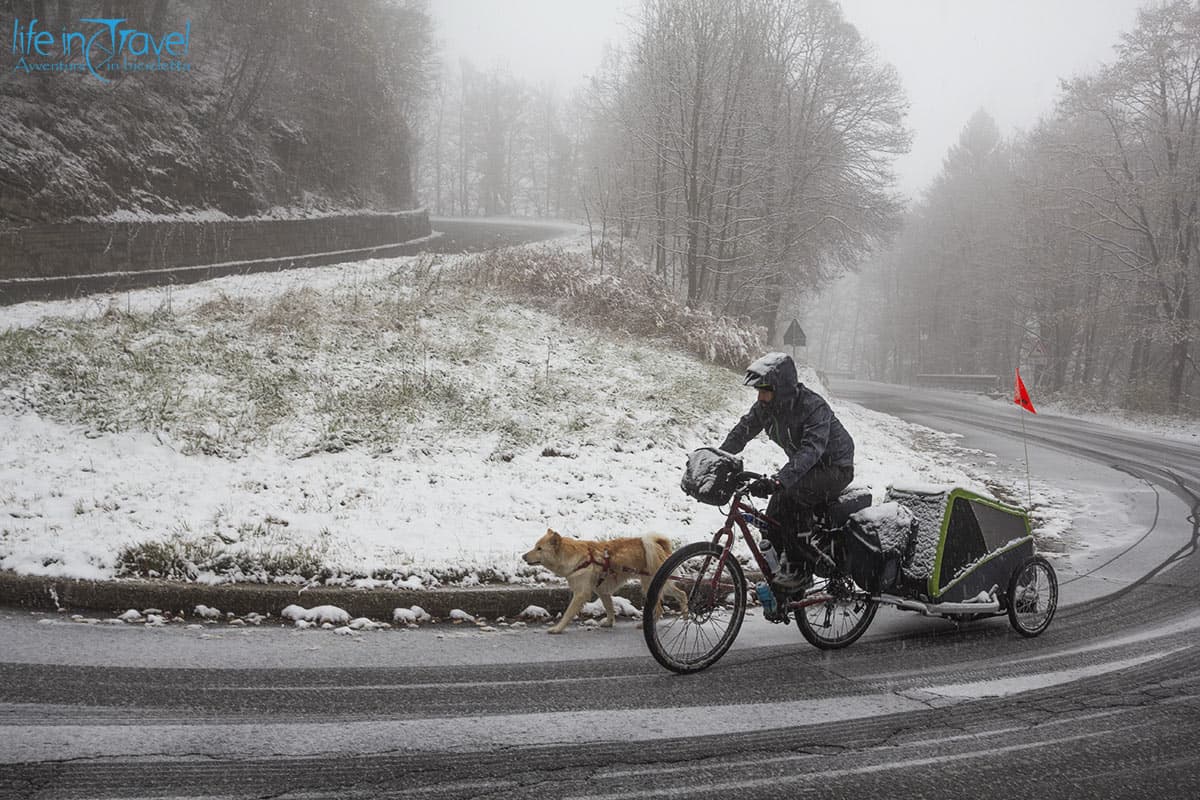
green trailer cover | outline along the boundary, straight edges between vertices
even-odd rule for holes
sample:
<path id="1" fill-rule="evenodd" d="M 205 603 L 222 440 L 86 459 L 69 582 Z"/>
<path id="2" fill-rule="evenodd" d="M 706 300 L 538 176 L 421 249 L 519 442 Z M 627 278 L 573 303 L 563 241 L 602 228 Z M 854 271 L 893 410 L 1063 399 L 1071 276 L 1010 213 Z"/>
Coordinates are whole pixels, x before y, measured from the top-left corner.
<path id="1" fill-rule="evenodd" d="M 967 602 L 995 587 L 1002 592 L 1006 590 L 1010 576 L 1023 560 L 1035 553 L 1027 515 L 1022 510 L 958 487 L 914 487 L 892 486 L 884 499 L 898 502 L 911 510 L 917 522 L 913 540 L 909 544 L 902 569 L 907 583 L 920 590 L 928 599 L 936 601 Z"/>

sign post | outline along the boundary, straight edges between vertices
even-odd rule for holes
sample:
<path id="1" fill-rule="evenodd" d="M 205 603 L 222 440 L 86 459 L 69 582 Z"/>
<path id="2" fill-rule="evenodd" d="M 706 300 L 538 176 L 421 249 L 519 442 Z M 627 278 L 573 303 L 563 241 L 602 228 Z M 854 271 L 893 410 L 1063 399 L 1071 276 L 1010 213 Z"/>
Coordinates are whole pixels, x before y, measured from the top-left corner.
<path id="1" fill-rule="evenodd" d="M 1048 355 L 1044 340 L 1040 337 L 1035 337 L 1030 348 L 1026 359 L 1026 363 L 1032 373 L 1030 380 L 1030 385 L 1036 385 L 1044 368 L 1049 363 Z"/>
<path id="2" fill-rule="evenodd" d="M 795 351 L 796 347 L 806 347 L 806 335 L 795 318 L 793 318 L 784 335 L 783 341 L 785 345 L 791 346 L 792 350 L 793 360 L 797 359 Z"/>

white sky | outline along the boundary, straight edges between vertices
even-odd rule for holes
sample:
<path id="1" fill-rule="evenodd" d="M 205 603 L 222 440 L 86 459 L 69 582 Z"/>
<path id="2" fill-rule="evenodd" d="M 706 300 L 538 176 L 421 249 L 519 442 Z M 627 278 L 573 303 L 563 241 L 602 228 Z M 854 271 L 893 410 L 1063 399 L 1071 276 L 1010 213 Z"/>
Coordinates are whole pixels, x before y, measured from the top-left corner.
<path id="1" fill-rule="evenodd" d="M 1054 105 L 1060 78 L 1085 72 L 1110 59 L 1120 33 L 1134 27 L 1139 0 L 841 0 L 845 15 L 899 72 L 912 102 L 908 124 L 915 133 L 912 152 L 897 163 L 901 189 L 913 196 L 939 172 L 943 157 L 972 113 L 981 106 L 991 113 L 1006 134 L 1029 128 Z M 437 35 L 448 58 L 466 57 L 480 67 L 503 63 L 515 74 L 534 82 L 550 82 L 566 92 L 599 64 L 605 43 L 625 40 L 638 0 L 432 0 L 430 7 L 438 30 Z"/>
<path id="2" fill-rule="evenodd" d="M 465 57 L 477 66 L 486 67 L 499 63 L 508 66 L 513 73 L 535 83 L 550 82 L 565 92 L 595 71 L 607 43 L 620 43 L 628 38 L 631 17 L 639 6 L 638 0 L 430 0 L 430 10 L 436 26 L 435 37 L 450 61 Z"/>
<path id="3" fill-rule="evenodd" d="M 1061 79 L 1089 72 L 1112 59 L 1121 33 L 1134 27 L 1140 0 L 840 0 L 846 17 L 876 46 L 883 59 L 896 67 L 908 92 L 911 106 L 907 125 L 915 132 L 912 152 L 897 163 L 902 189 L 914 196 L 939 172 L 946 150 L 955 143 L 968 118 L 981 106 L 989 112 L 1006 135 L 1032 126 L 1053 108 Z"/>

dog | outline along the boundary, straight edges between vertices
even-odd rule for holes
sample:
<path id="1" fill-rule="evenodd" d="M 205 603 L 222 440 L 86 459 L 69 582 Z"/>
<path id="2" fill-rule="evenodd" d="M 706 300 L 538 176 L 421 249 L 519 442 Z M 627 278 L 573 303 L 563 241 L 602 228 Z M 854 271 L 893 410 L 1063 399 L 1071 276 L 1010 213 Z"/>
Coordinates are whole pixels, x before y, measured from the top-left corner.
<path id="1" fill-rule="evenodd" d="M 573 594 L 570 602 L 560 621 L 547 631 L 551 634 L 561 634 L 593 594 L 598 594 L 606 611 L 606 619 L 601 623 L 601 627 L 612 627 L 615 622 L 615 611 L 612 597 L 613 591 L 635 577 L 639 579 L 645 594 L 654 574 L 671 553 L 671 546 L 666 536 L 651 534 L 641 537 L 627 537 L 601 541 L 579 540 L 563 536 L 549 528 L 531 550 L 522 556 L 527 564 L 544 566 L 555 574 L 566 579 Z M 687 594 L 669 582 L 664 590 L 677 599 L 682 609 L 686 610 Z"/>

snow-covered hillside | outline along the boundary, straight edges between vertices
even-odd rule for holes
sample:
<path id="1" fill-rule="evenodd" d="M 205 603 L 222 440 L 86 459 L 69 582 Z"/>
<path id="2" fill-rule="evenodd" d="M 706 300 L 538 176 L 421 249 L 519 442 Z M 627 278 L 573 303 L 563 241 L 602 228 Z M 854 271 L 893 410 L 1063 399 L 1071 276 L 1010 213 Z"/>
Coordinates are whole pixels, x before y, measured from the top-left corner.
<path id="1" fill-rule="evenodd" d="M 183 288 L 146 290 L 110 298 L 26 304 L 0 310 L 0 569 L 81 577 L 150 574 L 200 579 L 415 583 L 537 580 L 547 577 L 519 559 L 547 527 L 587 539 L 660 531 L 681 542 L 701 539 L 719 522 L 719 512 L 688 499 L 677 486 L 686 455 L 694 447 L 717 444 L 754 398 L 735 373 L 649 341 L 604 334 L 511 302 L 497 294 L 457 289 L 439 276 L 456 262 L 413 257 L 229 278 Z M 984 489 L 956 458 L 954 440 L 832 398 L 835 409 L 858 444 L 858 479 L 880 496 L 891 481 L 954 483 Z M 747 468 L 766 471 L 781 466 L 782 452 L 761 440 L 746 449 Z"/>

